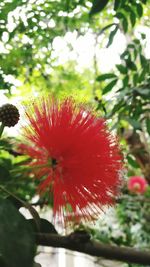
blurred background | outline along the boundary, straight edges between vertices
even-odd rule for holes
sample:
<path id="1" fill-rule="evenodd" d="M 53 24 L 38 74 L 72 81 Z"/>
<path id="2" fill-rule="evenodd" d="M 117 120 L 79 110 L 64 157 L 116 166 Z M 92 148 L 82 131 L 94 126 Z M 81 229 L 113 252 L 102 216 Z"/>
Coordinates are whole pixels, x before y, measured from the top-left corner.
<path id="1" fill-rule="evenodd" d="M 0 184 L 23 199 L 35 204 L 37 209 L 43 217 L 51 222 L 51 214 L 50 209 L 52 204 L 47 207 L 43 205 L 44 199 L 40 200 L 36 198 L 36 182 L 25 174 L 18 172 L 18 167 L 26 161 L 26 157 L 16 153 L 15 146 L 20 134 L 20 128 L 23 124 L 24 103 L 28 103 L 42 94 L 51 94 L 60 99 L 66 96 L 72 96 L 80 103 L 85 103 L 86 106 L 95 110 L 99 116 L 106 118 L 109 129 L 118 136 L 125 159 L 125 169 L 122 193 L 115 207 L 107 209 L 101 214 L 99 219 L 95 224 L 81 226 L 91 234 L 92 238 L 106 244 L 112 244 L 139 248 L 144 250 L 150 247 L 150 111 L 150 0 L 140 0 L 57 0 L 2 0 L 0 4 L 0 105 L 7 103 L 13 103 L 19 108 L 21 116 L 20 121 L 16 127 L 7 129 L 0 143 Z M 59 267 L 82 266 L 109 266 L 132 267 L 141 265 L 118 263 L 96 258 L 62 249 L 46 248 L 40 247 L 35 260 L 43 267 L 55 266 Z"/>

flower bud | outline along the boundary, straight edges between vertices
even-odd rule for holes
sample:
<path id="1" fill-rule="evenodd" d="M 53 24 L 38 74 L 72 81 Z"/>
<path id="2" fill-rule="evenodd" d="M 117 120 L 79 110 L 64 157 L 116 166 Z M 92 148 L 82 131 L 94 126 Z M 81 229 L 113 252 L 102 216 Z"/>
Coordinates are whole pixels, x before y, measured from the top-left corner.
<path id="1" fill-rule="evenodd" d="M 0 123 L 1 121 L 3 125 L 6 126 L 10 127 L 14 126 L 18 123 L 20 115 L 19 116 L 19 112 L 15 105 L 9 104 L 4 104 L 4 105 L 0 107 Z"/>

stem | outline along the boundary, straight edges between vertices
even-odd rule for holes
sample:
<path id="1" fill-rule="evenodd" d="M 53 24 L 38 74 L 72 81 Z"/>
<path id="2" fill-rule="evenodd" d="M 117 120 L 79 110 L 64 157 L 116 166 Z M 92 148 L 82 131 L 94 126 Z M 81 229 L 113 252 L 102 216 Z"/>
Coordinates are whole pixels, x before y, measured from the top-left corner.
<path id="1" fill-rule="evenodd" d="M 2 135 L 3 131 L 5 127 L 3 123 L 2 123 L 0 127 L 0 138 Z"/>

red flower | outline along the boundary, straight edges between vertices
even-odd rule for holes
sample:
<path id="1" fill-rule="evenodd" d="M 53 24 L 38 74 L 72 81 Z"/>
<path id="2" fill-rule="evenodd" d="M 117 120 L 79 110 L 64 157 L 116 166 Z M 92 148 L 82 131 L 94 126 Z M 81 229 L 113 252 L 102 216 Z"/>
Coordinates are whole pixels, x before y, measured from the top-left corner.
<path id="1" fill-rule="evenodd" d="M 33 104 L 33 110 L 27 111 L 27 116 L 30 126 L 25 128 L 25 135 L 26 141 L 22 148 L 33 160 L 31 164 L 35 171 L 36 177 L 41 181 L 39 187 L 40 191 L 45 192 L 49 191 L 53 193 L 54 209 L 54 217 L 58 216 L 59 219 L 63 222 L 75 220 L 77 221 L 88 220 L 98 217 L 100 211 L 103 205 L 113 205 L 114 199 L 118 193 L 118 187 L 120 184 L 120 170 L 122 170 L 122 158 L 117 141 L 108 131 L 104 119 L 98 118 L 91 112 L 81 107 L 76 106 L 73 100 L 68 99 L 59 104 L 58 102 L 48 99 L 41 99 L 40 102 Z"/>
<path id="2" fill-rule="evenodd" d="M 141 194 L 145 192 L 147 188 L 148 184 L 146 180 L 145 179 L 145 178 L 138 176 L 133 176 L 129 178 L 128 183 L 127 185 L 129 190 L 132 192 L 137 193 L 141 193 Z"/>

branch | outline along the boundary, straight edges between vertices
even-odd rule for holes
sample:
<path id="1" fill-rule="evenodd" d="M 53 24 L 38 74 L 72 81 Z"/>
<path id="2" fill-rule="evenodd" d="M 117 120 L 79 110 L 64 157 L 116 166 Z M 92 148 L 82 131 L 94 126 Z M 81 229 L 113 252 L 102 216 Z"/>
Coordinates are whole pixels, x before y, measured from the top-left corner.
<path id="1" fill-rule="evenodd" d="M 59 247 L 69 249 L 69 250 L 81 252 L 89 255 L 99 257 L 103 257 L 108 259 L 121 261 L 131 263 L 147 265 L 150 264 L 150 251 L 143 251 L 127 247 L 121 247 L 103 244 L 100 243 L 95 241 L 89 240 L 86 242 L 83 240 L 76 239 L 72 238 L 72 234 L 68 236 L 62 236 L 55 234 L 49 234 L 37 233 L 36 236 L 37 244 L 39 245 L 46 246 Z"/>

